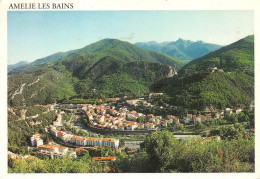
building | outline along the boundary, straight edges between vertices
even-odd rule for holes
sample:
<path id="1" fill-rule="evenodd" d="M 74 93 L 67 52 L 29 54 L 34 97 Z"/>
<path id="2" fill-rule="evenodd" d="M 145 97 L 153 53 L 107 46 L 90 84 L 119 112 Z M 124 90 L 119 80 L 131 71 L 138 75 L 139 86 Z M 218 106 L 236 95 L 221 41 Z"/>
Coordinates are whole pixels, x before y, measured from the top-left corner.
<path id="1" fill-rule="evenodd" d="M 108 146 L 112 148 L 118 148 L 119 146 L 119 141 L 118 139 L 106 138 L 90 138 L 92 137 L 85 138 L 77 136 L 71 136 L 70 141 L 68 142 L 81 146 Z"/>
<path id="2" fill-rule="evenodd" d="M 48 110 L 54 110 L 54 105 L 48 104 L 45 106 Z"/>
<path id="3" fill-rule="evenodd" d="M 168 122 L 169 121 L 166 120 L 162 121 L 162 126 L 165 126 L 166 127 L 168 123 Z"/>
<path id="4" fill-rule="evenodd" d="M 55 156 L 63 156 L 67 154 L 68 150 L 68 149 L 69 148 L 58 145 L 50 144 L 50 143 L 47 145 L 42 145 L 38 147 L 38 154 L 42 155 L 46 155 L 51 156 L 52 159 Z"/>
<path id="5" fill-rule="evenodd" d="M 92 159 L 93 161 L 102 162 L 111 162 L 116 160 L 116 158 L 114 157 L 93 157 Z"/>
<path id="6" fill-rule="evenodd" d="M 55 136 L 56 138 L 58 135 L 58 131 L 57 131 L 55 126 L 50 126 L 50 130 L 51 134 Z"/>
<path id="7" fill-rule="evenodd" d="M 194 120 L 194 124 L 199 123 L 197 122 L 201 122 L 201 117 L 195 117 Z"/>
<path id="8" fill-rule="evenodd" d="M 155 127 L 153 123 L 146 123 L 146 128 L 149 130 L 155 129 L 153 128 Z"/>
<path id="9" fill-rule="evenodd" d="M 77 145 L 82 145 L 82 146 L 86 145 L 86 141 L 85 138 L 80 137 L 76 136 L 72 136 L 70 141 L 72 142 L 70 143 L 73 143 Z"/>
<path id="10" fill-rule="evenodd" d="M 53 121 L 53 125 L 56 126 L 62 126 L 62 118 L 61 114 L 58 114 L 56 119 L 57 120 Z"/>
<path id="11" fill-rule="evenodd" d="M 37 131 L 30 139 L 31 139 L 31 144 L 33 147 L 37 147 L 41 145 L 43 145 L 43 141 L 40 137 L 40 135 Z"/>
<path id="12" fill-rule="evenodd" d="M 162 93 L 150 93 L 148 97 L 150 99 L 154 98 L 155 97 L 162 96 L 164 94 Z"/>
<path id="13" fill-rule="evenodd" d="M 237 109 L 236 108 L 234 112 L 237 114 L 241 113 L 242 111 L 242 109 L 240 108 Z"/>
<path id="14" fill-rule="evenodd" d="M 132 131 L 136 129 L 137 128 L 137 124 L 135 124 L 131 123 L 133 124 L 128 124 L 126 128 L 128 129 L 126 130 L 132 130 Z"/>

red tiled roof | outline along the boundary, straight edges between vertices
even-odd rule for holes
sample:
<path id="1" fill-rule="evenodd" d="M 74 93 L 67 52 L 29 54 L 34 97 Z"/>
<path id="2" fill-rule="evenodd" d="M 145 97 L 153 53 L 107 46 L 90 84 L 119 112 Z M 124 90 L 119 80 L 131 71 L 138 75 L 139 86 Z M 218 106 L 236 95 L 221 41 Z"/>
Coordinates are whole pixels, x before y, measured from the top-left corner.
<path id="1" fill-rule="evenodd" d="M 83 150 L 83 148 L 76 148 L 75 151 L 79 152 Z"/>
<path id="2" fill-rule="evenodd" d="M 73 139 L 80 140 L 86 140 L 84 138 L 76 136 L 72 136 Z"/>
<path id="3" fill-rule="evenodd" d="M 115 159 L 115 157 L 93 157 L 92 160 L 95 161 L 110 161 Z"/>
<path id="4" fill-rule="evenodd" d="M 60 146 L 57 148 L 62 149 L 67 149 L 67 147 Z"/>
<path id="5" fill-rule="evenodd" d="M 64 133 L 59 131 L 60 132 L 56 132 L 61 136 L 64 136 Z"/>

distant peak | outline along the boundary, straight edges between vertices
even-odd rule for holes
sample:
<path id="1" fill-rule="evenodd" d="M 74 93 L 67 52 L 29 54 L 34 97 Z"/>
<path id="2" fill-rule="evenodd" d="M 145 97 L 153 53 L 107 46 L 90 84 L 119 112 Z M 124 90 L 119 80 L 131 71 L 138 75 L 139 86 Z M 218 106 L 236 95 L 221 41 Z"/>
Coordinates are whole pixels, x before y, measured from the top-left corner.
<path id="1" fill-rule="evenodd" d="M 116 41 L 118 39 L 106 38 L 101 40 L 102 41 L 108 41 L 106 42 Z"/>
<path id="2" fill-rule="evenodd" d="M 205 43 L 205 42 L 201 40 L 197 40 L 197 43 L 203 43 L 201 44 Z"/>
<path id="3" fill-rule="evenodd" d="M 181 42 L 185 41 L 185 40 L 181 38 L 177 38 L 179 39 L 175 42 Z"/>

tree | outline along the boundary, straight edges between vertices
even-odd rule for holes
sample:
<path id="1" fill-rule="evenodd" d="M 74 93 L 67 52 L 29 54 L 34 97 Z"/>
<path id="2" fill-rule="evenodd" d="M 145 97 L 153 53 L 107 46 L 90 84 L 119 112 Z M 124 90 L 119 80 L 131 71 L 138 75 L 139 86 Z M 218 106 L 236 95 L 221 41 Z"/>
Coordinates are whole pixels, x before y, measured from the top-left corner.
<path id="1" fill-rule="evenodd" d="M 205 128 L 204 124 L 201 122 L 197 122 L 195 126 L 196 129 L 200 130 Z"/>
<path id="2" fill-rule="evenodd" d="M 245 129 L 242 124 L 237 123 L 231 126 L 228 126 L 220 128 L 220 137 L 225 140 L 226 139 L 230 140 L 233 139 L 238 139 L 243 137 L 243 134 Z"/>
<path id="3" fill-rule="evenodd" d="M 158 172 L 167 171 L 167 167 L 169 167 L 171 163 L 171 159 L 173 154 L 174 148 L 175 150 L 175 145 L 178 141 L 174 139 L 174 134 L 168 131 L 162 131 L 160 132 L 156 132 L 151 134 L 151 136 L 146 138 L 145 142 L 146 150 L 150 158 L 152 167 L 153 167 L 156 173 L 156 171 Z"/>
<path id="4" fill-rule="evenodd" d="M 140 116 L 139 118 L 138 116 L 137 122 L 139 123 L 143 123 L 145 120 L 144 116 Z"/>

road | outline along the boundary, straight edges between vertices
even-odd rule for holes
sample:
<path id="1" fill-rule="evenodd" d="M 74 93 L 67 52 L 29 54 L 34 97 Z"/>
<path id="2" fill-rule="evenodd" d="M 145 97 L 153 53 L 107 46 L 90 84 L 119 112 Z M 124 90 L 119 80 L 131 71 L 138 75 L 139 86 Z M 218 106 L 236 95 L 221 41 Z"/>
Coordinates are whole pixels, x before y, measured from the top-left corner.
<path id="1" fill-rule="evenodd" d="M 87 129 L 84 123 L 81 118 L 82 116 L 80 114 L 77 114 L 73 115 L 73 116 L 71 120 L 71 124 L 78 129 L 89 133 L 96 134 L 98 134 L 94 132 Z"/>
<path id="2" fill-rule="evenodd" d="M 129 148 L 132 149 L 130 148 L 140 149 L 140 144 L 144 141 L 125 141 L 125 143 L 123 147 L 121 149 Z"/>

